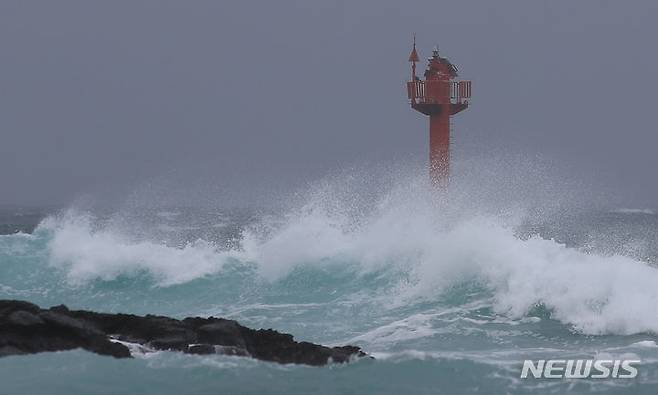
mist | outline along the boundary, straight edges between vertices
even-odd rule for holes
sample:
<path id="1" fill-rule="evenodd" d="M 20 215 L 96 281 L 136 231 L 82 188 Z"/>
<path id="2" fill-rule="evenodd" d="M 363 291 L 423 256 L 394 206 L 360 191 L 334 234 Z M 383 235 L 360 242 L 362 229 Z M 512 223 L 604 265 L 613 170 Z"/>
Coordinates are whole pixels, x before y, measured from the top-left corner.
<path id="1" fill-rule="evenodd" d="M 427 159 L 427 119 L 410 110 L 403 85 L 409 73 L 407 60 L 412 34 L 416 32 L 421 58 L 427 57 L 434 44 L 460 69 L 460 77 L 473 80 L 473 100 L 469 110 L 455 117 L 452 154 L 459 167 L 481 162 L 478 157 L 520 157 L 555 166 L 555 174 L 596 185 L 587 191 L 593 196 L 613 192 L 615 203 L 631 207 L 655 207 L 658 196 L 656 177 L 658 140 L 652 110 L 658 85 L 658 55 L 652 50 L 657 32 L 658 5 L 650 1 L 525 2 L 521 1 L 484 2 L 300 1 L 264 2 L 238 1 L 122 1 L 104 2 L 66 1 L 1 2 L 0 14 L 0 203 L 21 205 L 66 204 L 86 196 L 108 202 L 163 199 L 189 205 L 207 201 L 230 205 L 258 200 L 300 187 L 350 167 L 409 165 L 421 168 Z"/>

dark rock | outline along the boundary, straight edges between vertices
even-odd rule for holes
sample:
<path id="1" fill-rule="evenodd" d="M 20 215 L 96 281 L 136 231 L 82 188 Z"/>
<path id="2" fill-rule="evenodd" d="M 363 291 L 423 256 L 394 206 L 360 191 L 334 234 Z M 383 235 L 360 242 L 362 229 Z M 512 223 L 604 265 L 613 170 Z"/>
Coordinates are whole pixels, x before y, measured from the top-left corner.
<path id="1" fill-rule="evenodd" d="M 149 344 L 152 347 L 159 350 L 177 350 L 182 351 L 187 350 L 190 343 L 188 338 L 186 336 L 179 334 L 174 334 L 174 335 L 162 337 L 159 337 L 150 341 Z"/>
<path id="2" fill-rule="evenodd" d="M 86 333 L 100 335 L 104 334 L 92 324 L 86 321 L 73 318 L 65 314 L 52 311 L 45 311 L 40 314 L 41 319 L 52 326 L 59 327 L 77 333 Z"/>
<path id="3" fill-rule="evenodd" d="M 8 323 L 19 326 L 27 326 L 43 324 L 44 322 L 39 316 L 26 311 L 19 310 L 21 311 L 15 311 L 9 314 L 7 318 Z"/>
<path id="4" fill-rule="evenodd" d="M 62 305 L 45 310 L 29 302 L 0 300 L 0 356 L 24 354 L 80 348 L 103 355 L 126 358 L 131 356 L 128 347 L 112 339 L 148 346 L 158 350 L 172 350 L 195 354 L 218 354 L 253 357 L 271 362 L 322 365 L 333 362 L 343 363 L 359 357 L 368 356 L 357 347 L 347 346 L 331 348 L 306 342 L 296 342 L 292 335 L 277 332 L 271 329 L 255 330 L 245 327 L 235 321 L 212 317 L 208 318 L 193 317 L 180 320 L 154 315 L 140 316 L 121 314 L 108 314 L 71 310 Z"/>
<path id="5" fill-rule="evenodd" d="M 7 315 L 14 311 L 27 311 L 33 313 L 37 313 L 42 310 L 36 305 L 28 302 L 23 301 L 7 300 L 0 300 L 0 317 Z"/>
<path id="6" fill-rule="evenodd" d="M 131 358 L 132 356 L 129 349 L 125 346 L 119 343 L 116 343 L 108 340 L 108 341 L 99 342 L 91 346 L 87 347 L 82 347 L 89 351 L 94 352 L 101 355 L 105 355 L 112 356 L 116 358 Z"/>
<path id="7" fill-rule="evenodd" d="M 65 314 L 69 312 L 70 311 L 67 306 L 63 305 L 58 305 L 50 308 L 49 310 L 52 311 L 59 313 L 63 313 Z"/>
<path id="8" fill-rule="evenodd" d="M 205 355 L 212 354 L 216 354 L 216 346 L 208 344 L 196 344 L 192 345 L 189 345 L 186 351 L 184 352 L 191 354 Z"/>
<path id="9" fill-rule="evenodd" d="M 12 346 L 3 346 L 5 347 L 0 347 L 0 357 L 4 356 L 17 355 L 22 355 L 27 353 L 23 351 L 22 350 Z"/>
<path id="10" fill-rule="evenodd" d="M 200 342 L 229 346 L 235 346 L 245 348 L 245 341 L 240 329 L 242 327 L 235 321 L 222 319 L 218 319 L 211 323 L 199 326 L 197 330 Z"/>

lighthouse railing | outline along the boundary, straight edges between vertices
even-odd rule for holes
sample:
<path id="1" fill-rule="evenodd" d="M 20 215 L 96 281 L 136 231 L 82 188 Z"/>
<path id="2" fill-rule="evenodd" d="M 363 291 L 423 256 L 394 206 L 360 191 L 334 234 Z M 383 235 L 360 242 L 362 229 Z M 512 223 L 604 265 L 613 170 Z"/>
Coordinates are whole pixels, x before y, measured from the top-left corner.
<path id="1" fill-rule="evenodd" d="M 417 80 L 407 82 L 408 98 L 413 102 L 419 103 L 438 104 L 445 102 L 457 103 L 461 103 L 466 99 L 471 98 L 471 81 L 452 81 L 430 80 Z"/>

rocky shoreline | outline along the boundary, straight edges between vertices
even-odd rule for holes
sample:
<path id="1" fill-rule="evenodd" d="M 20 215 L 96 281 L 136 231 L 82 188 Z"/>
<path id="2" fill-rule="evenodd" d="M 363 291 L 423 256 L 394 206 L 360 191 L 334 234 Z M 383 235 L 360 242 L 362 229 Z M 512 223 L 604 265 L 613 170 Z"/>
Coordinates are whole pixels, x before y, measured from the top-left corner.
<path id="1" fill-rule="evenodd" d="M 80 310 L 70 310 L 64 305 L 43 309 L 29 302 L 12 300 L 0 300 L 0 357 L 5 356 L 69 350 L 80 348 L 99 354 L 122 358 L 132 358 L 129 344 L 140 345 L 149 349 L 175 351 L 192 354 L 215 354 L 236 355 L 285 364 L 291 363 L 318 366 L 330 363 L 344 363 L 367 355 L 356 346 L 328 347 L 307 342 L 296 342 L 291 335 L 268 329 L 254 330 L 241 325 L 236 321 L 211 317 L 207 318 L 191 317 L 180 320 L 162 316 L 149 315 L 111 314 Z"/>

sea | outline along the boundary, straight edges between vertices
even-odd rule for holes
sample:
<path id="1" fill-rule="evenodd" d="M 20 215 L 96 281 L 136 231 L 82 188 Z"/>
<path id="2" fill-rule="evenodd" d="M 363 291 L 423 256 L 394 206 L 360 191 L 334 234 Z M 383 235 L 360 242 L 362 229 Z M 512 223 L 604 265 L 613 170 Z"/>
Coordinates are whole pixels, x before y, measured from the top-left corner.
<path id="1" fill-rule="evenodd" d="M 295 339 L 329 345 L 357 345 L 374 358 L 320 367 L 278 364 L 234 356 L 200 356 L 161 351 L 137 353 L 130 361 L 101 356 L 79 350 L 0 358 L 0 394 L 348 394 L 655 394 L 658 390 L 658 216 L 656 207 L 611 205 L 581 184 L 571 186 L 544 176 L 498 178 L 486 169 L 472 170 L 463 165 L 464 173 L 439 190 L 426 181 L 425 173 L 401 172 L 375 180 L 366 172 L 342 172 L 276 198 L 277 204 L 208 204 L 162 203 L 147 197 L 105 206 L 78 202 L 53 207 L 10 205 L 0 207 L 0 299 L 26 300 L 44 307 L 64 304 L 73 309 L 173 316 L 226 317 L 253 328 L 270 328 L 293 334 Z M 635 378 L 520 378 L 524 360 L 640 360 Z"/>

